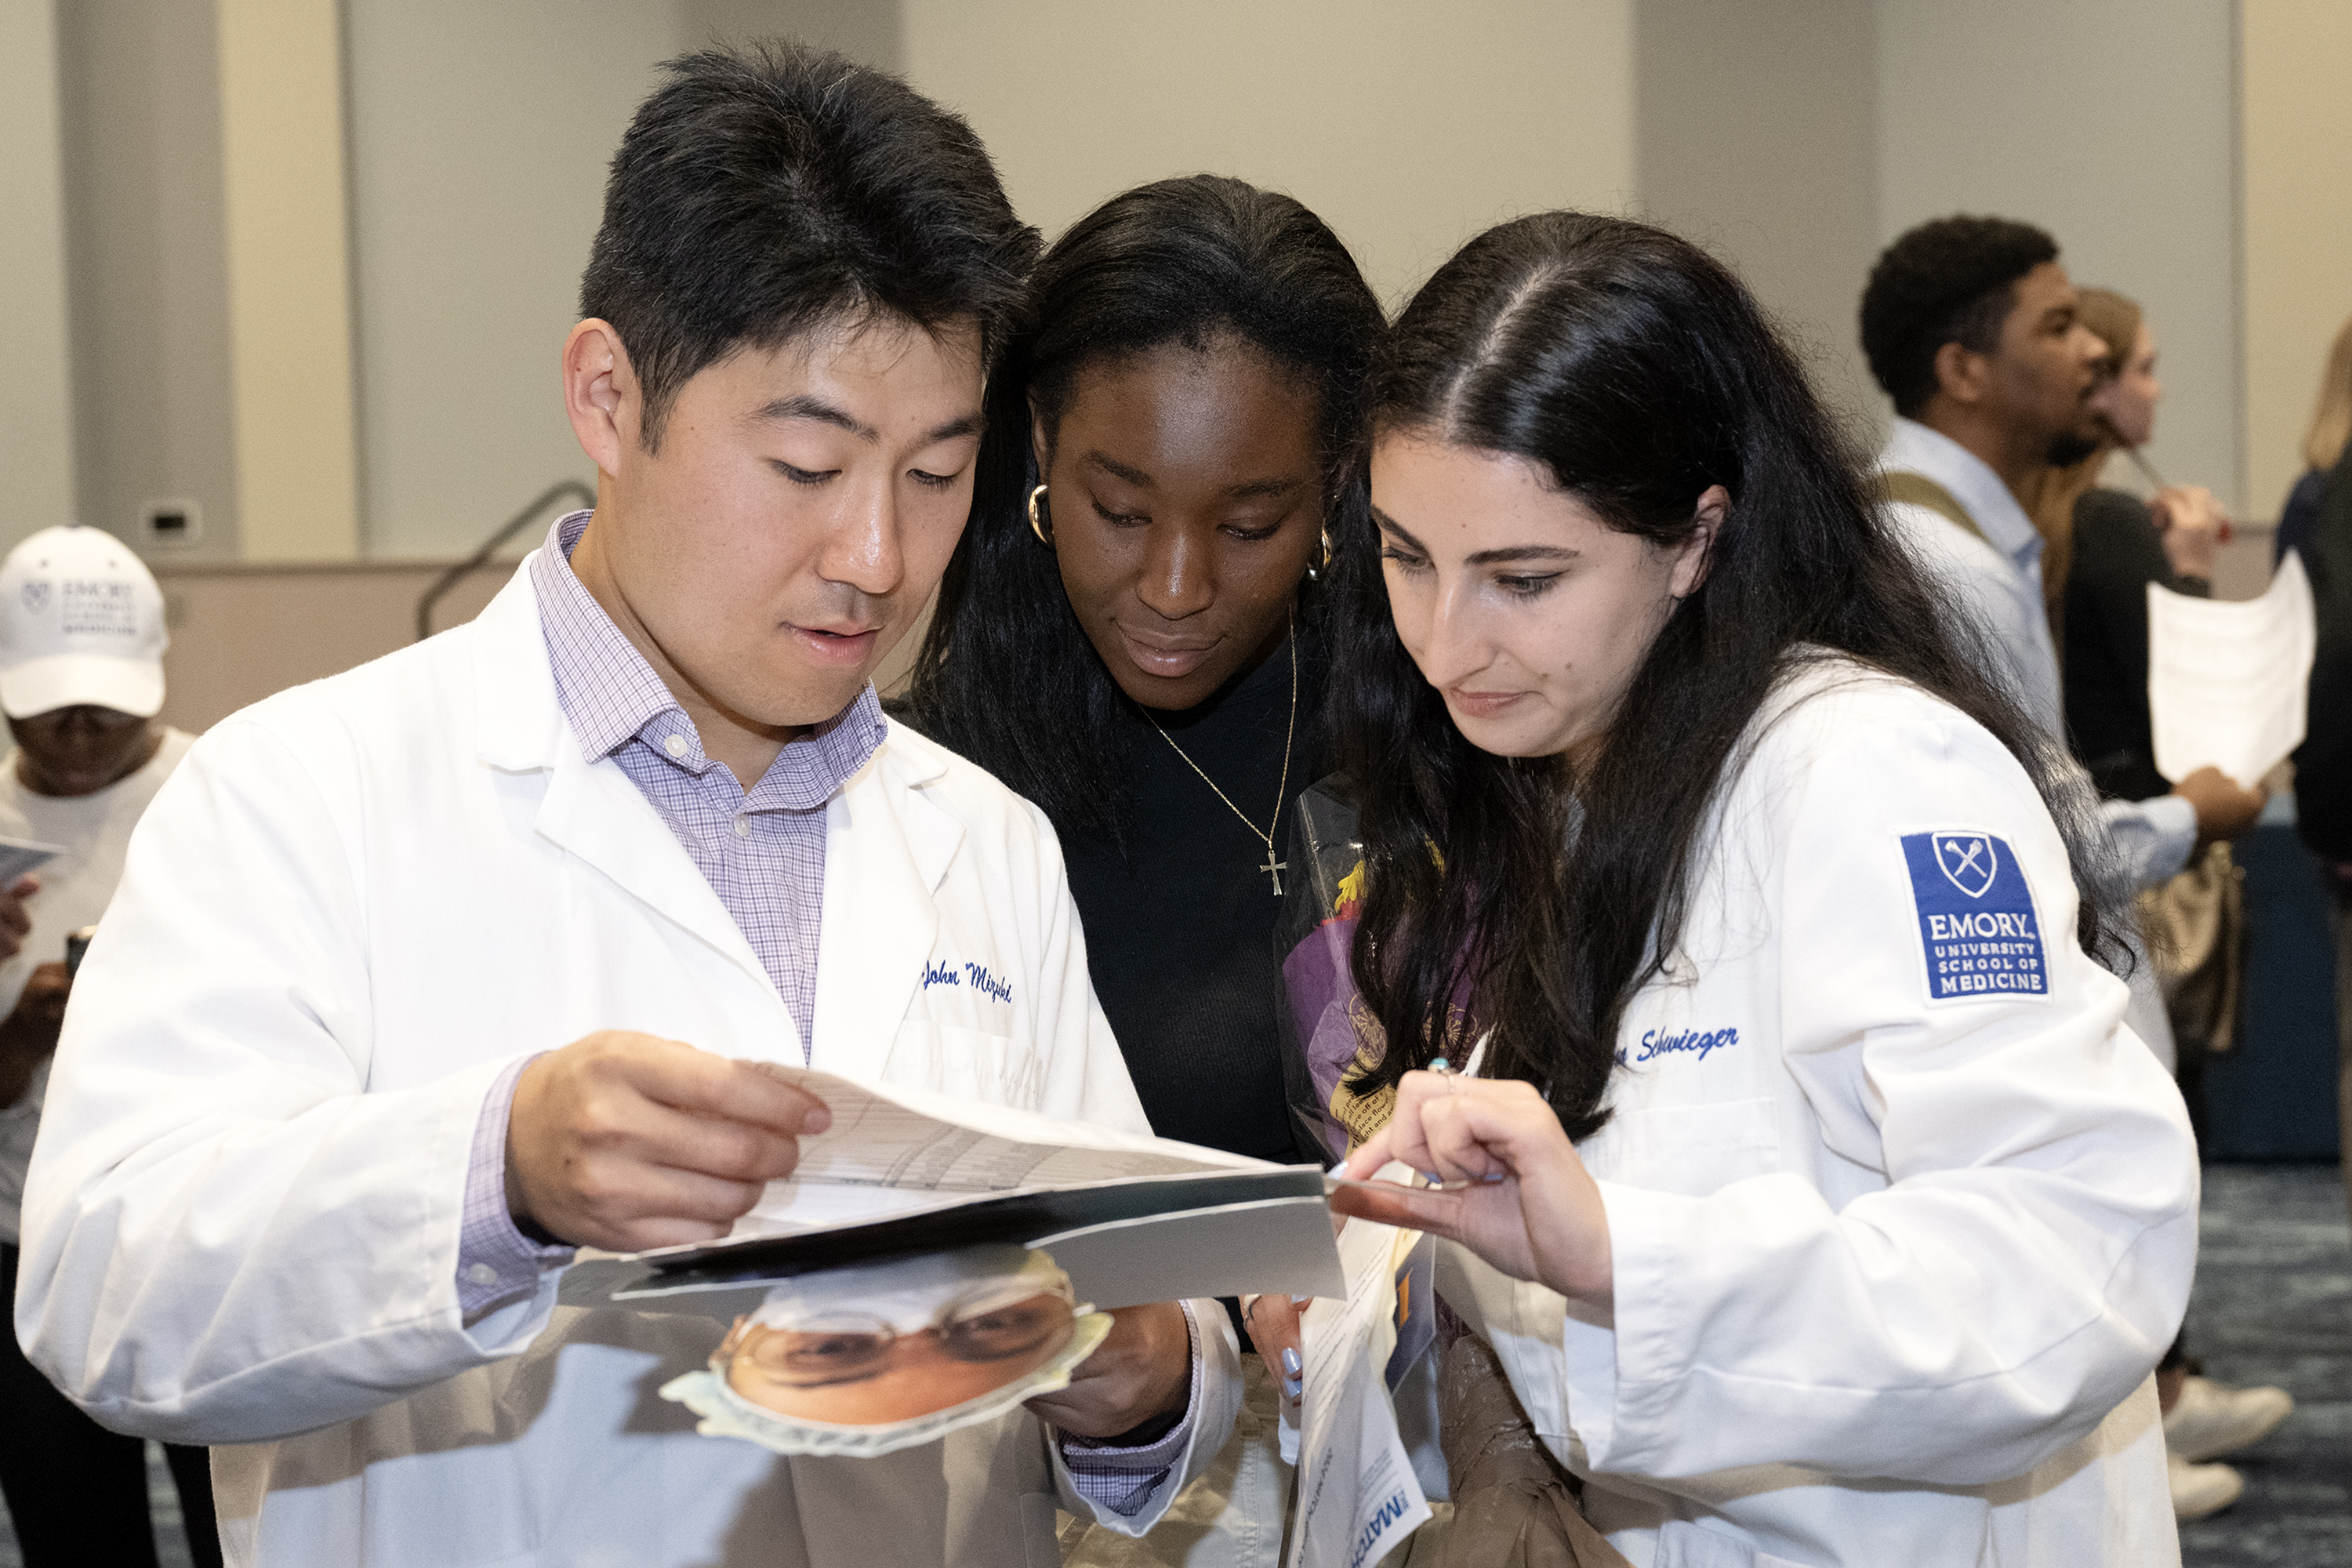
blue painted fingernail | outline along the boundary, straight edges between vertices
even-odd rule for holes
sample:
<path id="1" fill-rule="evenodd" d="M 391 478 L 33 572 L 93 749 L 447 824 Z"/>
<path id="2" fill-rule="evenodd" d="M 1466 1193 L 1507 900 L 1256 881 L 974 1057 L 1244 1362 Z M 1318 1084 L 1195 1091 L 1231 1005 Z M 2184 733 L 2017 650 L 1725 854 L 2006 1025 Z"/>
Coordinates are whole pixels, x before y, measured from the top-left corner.
<path id="1" fill-rule="evenodd" d="M 1443 1178 L 1436 1173 L 1424 1171 L 1418 1173 L 1425 1180 L 1433 1185 L 1443 1184 Z"/>
<path id="2" fill-rule="evenodd" d="M 1297 1352 L 1294 1349 L 1285 1348 L 1281 1353 L 1281 1360 L 1285 1372 L 1295 1379 L 1302 1373 L 1302 1363 Z"/>
<path id="3" fill-rule="evenodd" d="M 1312 1300 L 1312 1297 L 1308 1295 L 1293 1295 L 1290 1299 L 1294 1305 L 1303 1305 Z"/>
<path id="4" fill-rule="evenodd" d="M 1286 1395 L 1293 1400 L 1298 1399 L 1301 1395 L 1303 1388 L 1303 1380 L 1297 1378 L 1285 1379 L 1284 1387 Z"/>
<path id="5" fill-rule="evenodd" d="M 1500 1184 L 1507 1179 L 1507 1173 L 1498 1172 L 1486 1173 L 1479 1179 L 1484 1183 L 1489 1184 Z"/>
<path id="6" fill-rule="evenodd" d="M 1442 1072 L 1449 1070 L 1450 1065 L 1448 1058 L 1442 1055 L 1432 1059 L 1429 1070 Z"/>

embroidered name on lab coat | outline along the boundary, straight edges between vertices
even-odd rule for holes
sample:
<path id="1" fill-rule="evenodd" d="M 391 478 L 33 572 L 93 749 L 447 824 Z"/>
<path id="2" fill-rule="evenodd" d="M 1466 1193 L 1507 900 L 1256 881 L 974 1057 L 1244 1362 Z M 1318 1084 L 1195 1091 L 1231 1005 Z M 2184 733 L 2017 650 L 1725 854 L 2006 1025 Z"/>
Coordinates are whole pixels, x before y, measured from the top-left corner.
<path id="1" fill-rule="evenodd" d="M 1927 998 L 1933 1001 L 2047 993 L 2046 952 L 2030 887 L 2021 864 L 2004 839 L 1975 829 L 1958 829 L 1903 835 L 1900 841 L 1907 865 L 1927 963 Z"/>
<path id="2" fill-rule="evenodd" d="M 971 989 L 1001 1002 L 1009 1003 L 1013 997 L 1010 981 L 996 975 L 984 965 L 966 963 L 960 965 L 942 963 L 925 963 L 921 988 L 926 990 L 940 985 Z"/>

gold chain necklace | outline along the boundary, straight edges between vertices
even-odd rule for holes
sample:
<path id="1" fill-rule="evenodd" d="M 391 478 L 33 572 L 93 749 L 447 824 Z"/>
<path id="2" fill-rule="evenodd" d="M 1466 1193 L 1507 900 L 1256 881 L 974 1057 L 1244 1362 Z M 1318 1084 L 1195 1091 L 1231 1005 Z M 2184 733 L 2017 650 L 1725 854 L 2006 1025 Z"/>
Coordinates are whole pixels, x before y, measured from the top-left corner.
<path id="1" fill-rule="evenodd" d="M 1247 826 L 1253 834 L 1263 839 L 1266 848 L 1266 861 L 1256 868 L 1270 876 L 1274 896 L 1281 896 L 1280 872 L 1287 868 L 1286 861 L 1276 860 L 1273 832 L 1260 830 L 1158 722 L 1148 709 L 1144 712 L 1152 726 L 1187 764 Z M 1283 805 L 1286 798 L 1286 783 L 1295 728 L 1299 683 L 1295 621 L 1287 637 L 1290 644 L 1292 679 L 1290 715 L 1273 826 L 1278 829 Z"/>

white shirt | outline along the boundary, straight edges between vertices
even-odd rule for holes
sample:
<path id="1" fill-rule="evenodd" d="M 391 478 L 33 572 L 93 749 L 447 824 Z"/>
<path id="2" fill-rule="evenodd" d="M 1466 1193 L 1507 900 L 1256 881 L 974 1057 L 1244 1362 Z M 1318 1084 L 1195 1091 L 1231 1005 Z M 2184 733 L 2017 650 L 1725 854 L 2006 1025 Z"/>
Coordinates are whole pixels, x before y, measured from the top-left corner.
<path id="1" fill-rule="evenodd" d="M 801 1032 L 755 951 L 656 811 L 610 758 L 589 762 L 562 718 L 528 569 L 474 623 L 347 674 L 283 693 L 216 726 L 196 743 L 133 837 L 117 900 L 84 963 L 27 1184 L 16 1328 L 30 1359 L 83 1408 L 120 1431 L 210 1445 L 227 1561 L 269 1568 L 625 1563 L 633 1568 L 1024 1567 L 1053 1552 L 1056 1505 L 1125 1534 L 1149 1528 L 1229 1435 L 1240 1389 L 1233 1331 L 1213 1303 L 1196 1312 L 1206 1362 L 1192 1447 L 1139 1514 L 1124 1519 L 1079 1497 L 1043 1426 L 1025 1411 L 882 1459 L 782 1458 L 744 1442 L 698 1436 L 692 1415 L 652 1392 L 712 1353 L 724 1323 L 564 1298 L 560 1272 L 469 1322 L 456 1285 L 467 1174 L 483 1100 L 510 1062 L 602 1029 L 640 1030 L 739 1058 L 801 1064 Z M 1142 1132 L 1147 1123 L 1087 977 L 1084 943 L 1054 835 L 1040 813 L 970 763 L 896 726 L 824 808 L 827 844 L 810 1065 Z M 1000 989 L 926 984 L 970 963 L 1004 979 Z"/>
<path id="2" fill-rule="evenodd" d="M 1755 748 L 1706 826 L 1683 942 L 1624 1015 L 1607 1126 L 1580 1148 L 1605 1204 L 1614 1262 L 1613 1313 L 1591 1310 L 1444 1248 L 1439 1289 L 1494 1344 L 1538 1433 L 1586 1482 L 1586 1515 L 1643 1568 L 1968 1568 L 2031 1563 L 2150 1568 L 2178 1561 L 2152 1370 L 2185 1311 L 2195 1257 L 2199 1168 L 2178 1090 L 2119 1021 L 2126 988 L 2074 944 L 2075 892 L 2065 847 L 2023 768 L 1979 725 L 1915 688 L 1830 657 L 1790 679 L 1749 731 Z"/>
<path id="3" fill-rule="evenodd" d="M 15 751 L 0 758 L 0 835 L 57 845 L 66 851 L 37 869 L 42 889 L 26 903 L 32 925 L 17 955 L 0 965 L 0 1018 L 13 1013 L 35 966 L 64 960 L 67 935 L 99 921 L 115 890 L 132 829 L 163 784 L 193 743 L 194 736 L 167 728 L 155 755 L 133 773 L 93 795 L 63 797 L 40 795 L 23 785 Z M 43 1061 L 17 1103 L 0 1110 L 0 1242 L 17 1242 L 21 1196 L 41 1112 L 50 1067 Z"/>
<path id="4" fill-rule="evenodd" d="M 2061 672 L 2048 622 L 2042 574 L 2042 542 L 2031 520 L 1995 470 L 1958 443 L 1923 424 L 1897 416 L 1877 464 L 1882 471 L 1916 473 L 1938 484 L 1958 501 L 1986 537 L 1973 537 L 1931 509 L 1916 503 L 1889 502 L 1883 512 L 1920 559 L 1969 610 L 2000 663 L 1999 670 L 2031 717 L 2063 749 L 2066 735 Z M 2197 833 L 2194 806 L 2184 797 L 2167 795 L 2139 802 L 2105 801 L 2100 810 L 2126 871 L 2137 887 L 2154 887 L 2181 871 L 2194 849 Z"/>

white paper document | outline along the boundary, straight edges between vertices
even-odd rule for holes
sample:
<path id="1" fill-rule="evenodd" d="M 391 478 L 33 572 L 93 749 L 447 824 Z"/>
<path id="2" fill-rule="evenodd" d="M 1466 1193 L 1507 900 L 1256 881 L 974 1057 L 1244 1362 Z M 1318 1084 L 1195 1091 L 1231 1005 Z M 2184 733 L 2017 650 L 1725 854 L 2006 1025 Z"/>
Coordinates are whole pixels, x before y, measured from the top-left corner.
<path id="1" fill-rule="evenodd" d="M 26 874 L 36 869 L 66 850 L 66 847 L 0 835 L 0 889 L 8 886 Z"/>
<path id="2" fill-rule="evenodd" d="M 826 1132 L 801 1138 L 794 1175 L 771 1184 L 725 1241 L 622 1257 L 585 1255 L 563 1284 L 567 1300 L 610 1297 L 725 1315 L 776 1278 L 987 1242 L 1045 1247 L 1068 1272 L 1082 1299 L 1105 1309 L 1185 1298 L 1275 1291 L 1337 1294 L 1342 1283 L 1319 1172 L 907 1088 L 793 1068 L 773 1069 L 826 1103 L 834 1117 Z"/>
<path id="3" fill-rule="evenodd" d="M 2300 744 L 2305 734 L 2307 689 L 2315 647 L 2315 609 L 2309 584 L 2297 554 L 2290 551 L 2264 594 L 2252 601 L 2225 602 L 2183 596 L 2152 582 L 2147 587 L 2149 656 L 2148 694 L 2157 769 L 2174 784 L 2209 764 L 2243 786 L 2252 787 Z"/>
<path id="4" fill-rule="evenodd" d="M 1399 1266 L 1418 1237 L 1392 1227 L 1350 1217 L 1338 1241 L 1349 1292 L 1344 1300 L 1318 1298 L 1304 1316 L 1305 1376 L 1298 1443 L 1297 1507 L 1287 1568 L 1364 1568 L 1379 1561 L 1432 1516 L 1402 1436 L 1383 1373 L 1396 1347 L 1396 1283 Z M 1380 1179 L 1410 1178 L 1402 1166 L 1391 1165 Z"/>

